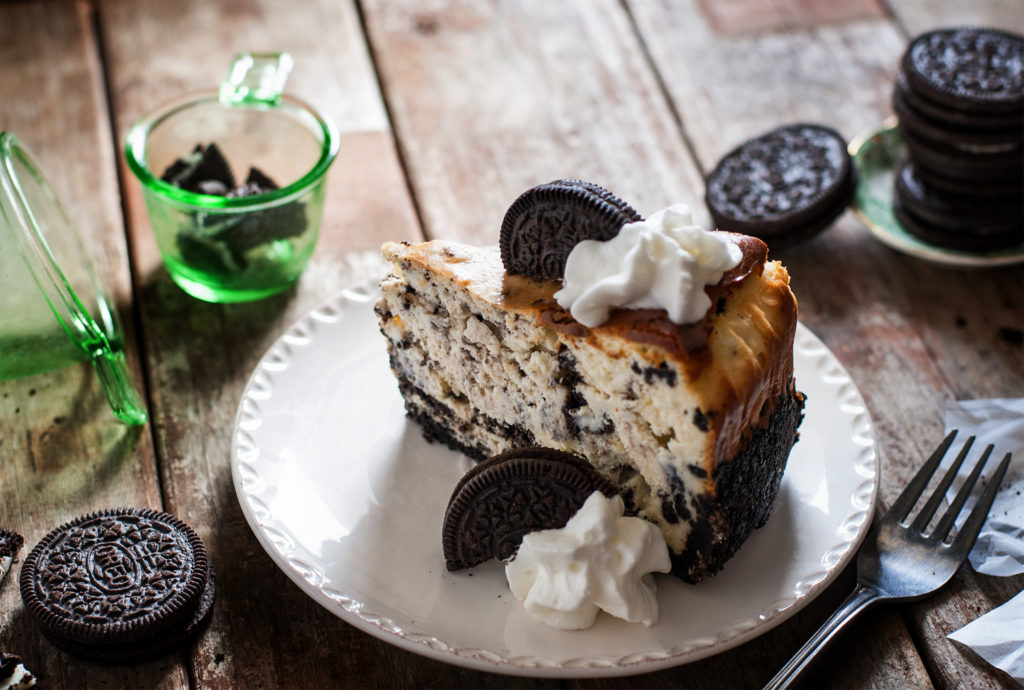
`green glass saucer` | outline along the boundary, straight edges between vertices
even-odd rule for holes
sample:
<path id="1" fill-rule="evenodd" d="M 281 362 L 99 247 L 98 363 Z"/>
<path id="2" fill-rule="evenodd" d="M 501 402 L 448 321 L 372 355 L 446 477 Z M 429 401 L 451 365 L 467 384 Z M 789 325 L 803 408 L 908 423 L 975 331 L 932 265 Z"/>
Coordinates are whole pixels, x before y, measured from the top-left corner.
<path id="1" fill-rule="evenodd" d="M 1013 247 L 987 252 L 969 252 L 941 247 L 928 243 L 906 231 L 895 217 L 892 208 L 894 192 L 894 172 L 903 152 L 903 145 L 897 126 L 896 117 L 884 121 L 880 127 L 855 138 L 847 147 L 856 164 L 859 178 L 852 208 L 874 237 L 888 246 L 901 252 L 939 264 L 963 267 L 989 267 L 1009 265 L 1024 262 L 1024 243 Z"/>

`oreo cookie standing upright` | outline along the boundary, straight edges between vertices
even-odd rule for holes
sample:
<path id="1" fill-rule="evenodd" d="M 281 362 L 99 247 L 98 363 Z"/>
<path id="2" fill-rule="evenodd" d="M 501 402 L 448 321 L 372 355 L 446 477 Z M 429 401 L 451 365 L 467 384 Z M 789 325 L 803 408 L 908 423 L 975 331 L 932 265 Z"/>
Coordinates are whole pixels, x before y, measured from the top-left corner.
<path id="1" fill-rule="evenodd" d="M 631 222 L 642 220 L 641 216 L 628 204 L 597 184 L 577 180 L 558 180 L 530 188 L 516 199 L 506 212 L 501 227 L 499 244 L 502 261 L 507 272 L 542 279 L 562 280 L 568 254 L 581 241 L 586 239 L 607 240 L 617 235 L 622 226 Z"/>
<path id="2" fill-rule="evenodd" d="M 809 238 L 825 229 L 842 214 L 852 200 L 856 182 L 856 174 L 844 140 L 834 129 L 817 124 L 797 123 L 777 128 L 745 142 L 724 156 L 707 178 L 705 200 L 718 229 L 752 235 L 763 240 L 772 248 L 787 246 Z"/>

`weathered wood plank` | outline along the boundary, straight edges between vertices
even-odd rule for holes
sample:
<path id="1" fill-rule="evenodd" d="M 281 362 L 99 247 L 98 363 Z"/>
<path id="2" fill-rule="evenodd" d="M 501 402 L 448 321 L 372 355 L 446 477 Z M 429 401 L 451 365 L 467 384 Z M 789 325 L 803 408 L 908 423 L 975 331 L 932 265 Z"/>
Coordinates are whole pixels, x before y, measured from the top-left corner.
<path id="1" fill-rule="evenodd" d="M 77 660 L 48 644 L 22 609 L 16 579 L 25 554 L 45 533 L 78 515 L 115 506 L 161 507 L 161 496 L 149 429 L 127 429 L 110 413 L 95 373 L 84 363 L 55 372 L 0 383 L 0 525 L 16 529 L 26 537 L 26 546 L 0 592 L 0 648 L 16 652 L 39 678 L 42 687 L 83 688 L 104 686 L 178 688 L 188 686 L 186 668 L 176 657 L 133 667 L 100 667 Z M 128 337 L 129 361 L 139 381 L 126 244 L 117 191 L 116 170 L 97 49 L 90 16 L 83 6 L 67 3 L 4 4 L 0 11 L 0 128 L 13 132 L 33 153 L 80 230 L 101 276 L 118 307 Z M 0 298 L 0 308 L 12 308 Z"/>
<path id="2" fill-rule="evenodd" d="M 1024 354 L 1013 334 L 1024 330 L 1024 292 L 1019 269 L 1008 269 L 983 276 L 951 274 L 946 282 L 960 287 L 923 295 L 929 305 L 947 304 L 947 308 L 933 308 L 921 316 L 938 325 L 928 343 L 942 365 L 942 372 L 952 390 L 951 398 L 1019 396 L 1023 389 Z M 926 601 L 911 607 L 904 617 L 927 648 L 926 660 L 933 676 L 944 687 L 1015 687 L 1007 678 L 976 657 L 951 643 L 945 636 L 1006 601 L 1024 588 L 1024 576 L 1005 578 L 984 576 L 965 571 L 934 602 Z M 938 27 L 963 25 L 1005 28 L 1019 32 L 1024 28 L 1024 5 L 1014 0 L 990 0 L 968 3 L 934 3 L 917 0 L 893 0 L 889 4 L 908 38 Z"/>
<path id="3" fill-rule="evenodd" d="M 224 306 L 198 303 L 170 284 L 153 244 L 137 184 L 129 179 L 124 189 L 156 415 L 156 443 L 169 506 L 195 525 L 209 545 L 218 578 L 219 597 L 211 626 L 197 645 L 191 663 L 196 684 L 205 688 L 264 687 L 334 687 L 350 680 L 366 687 L 393 687 L 422 684 L 426 678 L 466 678 L 461 671 L 396 649 L 348 626 L 306 597 L 265 555 L 247 526 L 233 493 L 228 461 L 232 423 L 242 388 L 259 357 L 290 323 L 344 286 L 357 284 L 379 275 L 378 246 L 383 240 L 421 238 L 353 4 L 332 2 L 302 3 L 302 13 L 283 3 L 214 4 L 200 1 L 163 3 L 103 2 L 100 6 L 118 134 L 122 139 L 131 123 L 159 102 L 192 90 L 215 87 L 224 76 L 233 53 L 242 50 L 288 50 L 296 60 L 288 90 L 311 101 L 335 119 L 342 134 L 340 157 L 330 173 L 321 239 L 312 262 L 295 290 L 258 303 Z M 474 673 L 469 685 L 487 682 Z"/>
<path id="4" fill-rule="evenodd" d="M 591 3 L 582 17 L 571 2 L 552 7 L 480 7 L 448 2 L 405 11 L 370 4 L 366 21 L 428 234 L 493 243 L 502 212 L 515 195 L 530 184 L 559 175 L 573 175 L 598 180 L 629 200 L 661 196 L 640 209 L 645 212 L 682 198 L 701 208 L 702 185 L 680 134 L 667 124 L 673 120 L 655 94 L 660 86 L 629 58 L 639 54 L 617 9 Z M 630 5 L 646 47 L 653 56 L 690 142 L 704 169 L 739 140 L 768 128 L 774 115 L 784 122 L 795 116 L 813 120 L 847 105 L 849 93 L 832 85 L 839 76 L 864 91 L 857 97 L 871 106 L 847 108 L 845 127 L 853 133 L 881 120 L 877 113 L 888 100 L 876 83 L 889 79 L 889 63 L 876 57 L 879 43 L 885 56 L 899 51 L 900 35 L 882 19 L 781 35 L 723 40 L 711 35 L 692 4 L 648 3 L 639 8 Z M 673 672 L 587 685 L 625 687 L 661 686 L 756 685 L 767 679 L 814 625 L 793 623 L 779 631 L 718 657 Z M 886 642 L 865 635 L 849 643 L 869 657 L 889 659 L 907 678 L 924 678 L 924 669 L 898 616 L 888 613 Z M 658 148 L 634 151 L 627 170 L 602 167 L 635 128 L 657 128 Z M 847 662 L 840 683 L 856 679 L 883 683 L 891 675 Z M 679 171 L 665 177 L 664 152 L 686 159 L 683 184 L 674 181 Z M 812 71 L 799 63 L 808 53 L 828 59 L 812 84 L 803 78 Z M 746 82 L 730 83 L 730 67 L 747 67 Z M 565 173 L 546 174 L 552 160 L 579 168 Z M 559 49 L 557 62 L 574 66 L 558 76 L 552 45 Z M 710 102 L 730 105 L 718 115 L 706 113 Z M 521 26 L 545 26 L 543 35 L 529 34 Z M 643 189 L 630 185 L 636 177 L 645 180 Z M 818 608 L 816 621 L 824 618 L 830 609 Z M 584 136 L 583 157 L 575 145 Z M 833 587 L 836 602 L 846 593 Z M 872 56 L 865 65 L 860 49 Z"/>
<path id="5" fill-rule="evenodd" d="M 577 177 L 603 184 L 647 215 L 678 201 L 696 202 L 701 180 L 621 5 L 611 0 L 559 2 L 480 3 L 455 0 L 432 2 L 373 0 L 364 4 L 368 31 L 427 235 L 484 244 L 496 243 L 503 214 L 515 198 L 528 187 L 562 177 Z"/>
<path id="6" fill-rule="evenodd" d="M 972 2 L 946 2 L 938 3 L 927 0 L 888 0 L 887 3 L 897 20 L 910 37 L 932 29 L 947 26 L 978 26 L 1002 28 L 1020 33 L 1024 28 L 1024 6 L 1016 0 L 972 0 Z"/>
<path id="7" fill-rule="evenodd" d="M 679 115 L 703 171 L 708 172 L 723 154 L 746 139 L 783 124 L 799 121 L 819 122 L 833 127 L 848 138 L 878 124 L 890 110 L 886 85 L 892 80 L 894 59 L 902 49 L 903 38 L 888 19 L 872 18 L 790 29 L 784 25 L 756 34 L 730 35 L 713 25 L 703 5 L 693 0 L 666 2 L 659 0 L 630 0 L 628 6 Z"/>
<path id="8" fill-rule="evenodd" d="M 840 357 L 863 392 L 874 419 L 883 463 L 882 502 L 888 505 L 942 434 L 942 413 L 946 399 L 1018 396 L 1024 388 L 1021 345 L 1004 334 L 1024 325 L 1024 277 L 1019 269 L 964 271 L 934 266 L 898 254 L 875 243 L 849 214 L 815 242 L 780 253 L 791 272 L 803 319 Z M 708 171 L 723 152 L 745 138 L 785 122 L 807 119 L 831 124 L 849 137 L 888 116 L 890 87 L 907 36 L 890 22 L 874 20 L 724 39 L 676 3 L 630 0 L 629 4 L 657 66 L 665 80 L 703 169 Z M 947 687 L 991 685 L 997 679 L 982 666 L 974 666 L 943 637 L 1020 589 L 1020 581 L 985 579 L 982 586 L 968 573 L 962 573 L 945 593 L 906 610 L 905 621 L 920 643 L 929 674 Z M 916 31 L 947 23 L 989 24 L 1019 18 L 1022 9 L 999 3 L 906 3 L 895 3 L 898 16 Z M 831 657 L 836 678 L 856 677 L 862 654 Z M 888 639 L 866 644 L 868 656 L 885 658 L 898 648 Z M 865 620 L 847 634 L 862 642 L 875 632 Z M 794 633 L 807 635 L 813 626 Z M 896 662 L 888 658 L 880 669 Z"/>

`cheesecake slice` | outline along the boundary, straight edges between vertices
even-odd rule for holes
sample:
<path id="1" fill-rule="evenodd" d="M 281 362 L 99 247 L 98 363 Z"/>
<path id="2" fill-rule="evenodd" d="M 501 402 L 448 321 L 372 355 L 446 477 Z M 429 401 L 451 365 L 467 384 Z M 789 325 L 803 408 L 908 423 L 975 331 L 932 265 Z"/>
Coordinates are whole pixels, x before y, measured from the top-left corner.
<path id="1" fill-rule="evenodd" d="M 506 273 L 498 250 L 437 241 L 418 244 L 387 243 L 382 251 L 392 270 L 381 284 L 382 295 L 376 309 L 408 416 L 420 425 L 425 437 L 479 460 L 516 447 L 540 445 L 579 454 L 618 487 L 629 511 L 660 526 L 671 554 L 674 574 L 693 583 L 719 571 L 753 530 L 766 522 L 802 418 L 803 396 L 794 388 L 792 351 L 798 311 L 785 267 L 767 259 L 767 246 L 753 237 L 730 235 L 742 251 L 742 260 L 706 291 L 712 305 L 701 320 L 684 326 L 671 322 L 662 309 L 616 309 L 606 322 L 591 328 L 581 324 L 554 299 L 562 282 Z"/>

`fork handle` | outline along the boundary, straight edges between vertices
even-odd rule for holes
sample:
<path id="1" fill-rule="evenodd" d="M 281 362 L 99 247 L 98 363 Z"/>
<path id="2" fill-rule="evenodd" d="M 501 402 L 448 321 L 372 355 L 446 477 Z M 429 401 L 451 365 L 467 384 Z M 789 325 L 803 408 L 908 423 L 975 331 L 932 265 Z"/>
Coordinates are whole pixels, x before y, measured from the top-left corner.
<path id="1" fill-rule="evenodd" d="M 880 593 L 873 587 L 858 584 L 854 590 L 830 617 L 764 687 L 764 690 L 777 690 L 788 687 L 808 665 L 820 650 L 855 616 L 873 603 L 881 599 Z"/>

